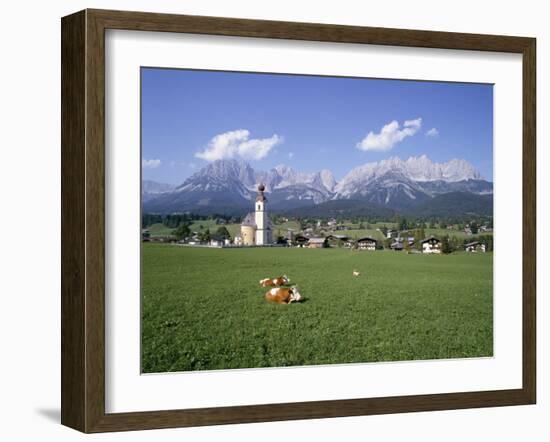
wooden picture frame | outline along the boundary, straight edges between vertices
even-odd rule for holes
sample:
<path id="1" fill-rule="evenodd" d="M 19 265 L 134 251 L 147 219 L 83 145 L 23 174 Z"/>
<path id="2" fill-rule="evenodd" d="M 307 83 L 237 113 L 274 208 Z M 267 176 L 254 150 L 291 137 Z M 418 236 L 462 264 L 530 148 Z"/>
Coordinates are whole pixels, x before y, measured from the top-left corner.
<path id="1" fill-rule="evenodd" d="M 536 399 L 536 149 L 536 40 L 532 38 L 302 23 L 99 10 L 85 10 L 62 18 L 62 404 L 61 423 L 84 432 L 98 432 L 332 417 L 529 404 L 534 404 Z M 410 47 L 505 52 L 521 54 L 523 61 L 523 359 L 523 386 L 518 389 L 306 402 L 107 414 L 105 410 L 105 97 L 105 29 L 153 31 L 345 43 L 370 44 Z"/>

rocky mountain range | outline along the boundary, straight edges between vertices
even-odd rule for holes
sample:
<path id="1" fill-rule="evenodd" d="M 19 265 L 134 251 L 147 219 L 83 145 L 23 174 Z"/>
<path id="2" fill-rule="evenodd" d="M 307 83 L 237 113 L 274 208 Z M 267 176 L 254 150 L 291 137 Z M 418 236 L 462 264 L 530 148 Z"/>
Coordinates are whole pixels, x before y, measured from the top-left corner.
<path id="1" fill-rule="evenodd" d="M 373 207 L 390 209 L 398 212 L 413 211 L 418 207 L 424 206 L 437 196 L 449 193 L 455 194 L 454 201 L 462 194 L 470 199 L 492 194 L 493 184 L 485 180 L 471 164 L 464 160 L 454 159 L 445 163 L 435 163 L 424 155 L 403 160 L 394 157 L 378 162 L 365 164 L 353 169 L 337 183 L 331 171 L 325 169 L 314 173 L 303 173 L 285 165 L 280 165 L 268 171 L 256 171 L 246 162 L 239 160 L 220 160 L 212 162 L 188 178 L 178 187 L 147 181 L 142 184 L 143 212 L 160 213 L 188 212 L 201 213 L 219 213 L 238 214 L 249 209 L 255 196 L 258 183 L 264 182 L 271 211 L 280 212 L 320 205 L 319 209 L 328 202 L 338 200 L 360 201 Z M 484 197 L 480 202 L 492 199 Z"/>
<path id="2" fill-rule="evenodd" d="M 142 193 L 142 202 L 148 201 L 166 192 L 170 192 L 174 190 L 176 186 L 169 184 L 163 183 L 159 183 L 154 181 L 148 180 L 142 180 L 141 195 Z"/>

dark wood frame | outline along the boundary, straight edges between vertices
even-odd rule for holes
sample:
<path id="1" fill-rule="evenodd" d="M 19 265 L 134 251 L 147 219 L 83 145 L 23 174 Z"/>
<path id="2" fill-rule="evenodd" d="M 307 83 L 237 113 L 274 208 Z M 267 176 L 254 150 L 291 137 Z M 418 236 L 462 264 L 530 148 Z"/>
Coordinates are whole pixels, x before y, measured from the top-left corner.
<path id="1" fill-rule="evenodd" d="M 62 19 L 62 357 L 62 423 L 84 432 L 98 432 L 348 416 L 528 404 L 536 402 L 536 148 L 536 40 L 532 38 L 317 24 L 100 10 L 84 10 Z M 105 408 L 105 306 L 104 301 L 105 203 L 105 86 L 104 81 L 105 29 L 118 29 L 220 35 L 464 50 L 491 51 L 523 54 L 523 386 L 519 389 L 291 403 L 107 414 Z"/>

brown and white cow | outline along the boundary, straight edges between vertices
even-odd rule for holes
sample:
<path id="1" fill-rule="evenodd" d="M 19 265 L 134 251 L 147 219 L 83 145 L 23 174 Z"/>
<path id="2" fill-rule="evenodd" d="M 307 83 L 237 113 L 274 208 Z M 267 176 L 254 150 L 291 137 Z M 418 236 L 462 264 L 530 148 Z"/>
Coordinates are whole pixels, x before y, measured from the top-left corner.
<path id="1" fill-rule="evenodd" d="M 289 304 L 292 302 L 297 302 L 302 300 L 302 297 L 298 290 L 297 286 L 293 286 L 289 288 L 281 287 L 273 288 L 265 293 L 265 299 L 270 302 L 281 304 Z"/>
<path id="2" fill-rule="evenodd" d="M 283 275 L 276 278 L 270 279 L 272 278 L 266 278 L 259 281 L 260 285 L 263 287 L 275 287 L 289 284 L 290 282 L 289 278 L 285 275 Z"/>

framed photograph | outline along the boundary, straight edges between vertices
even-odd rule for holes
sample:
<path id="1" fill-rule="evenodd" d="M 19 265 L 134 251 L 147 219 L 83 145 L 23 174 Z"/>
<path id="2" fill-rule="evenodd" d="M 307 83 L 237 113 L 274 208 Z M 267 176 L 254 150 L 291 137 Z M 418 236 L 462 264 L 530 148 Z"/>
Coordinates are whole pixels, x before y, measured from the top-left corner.
<path id="1" fill-rule="evenodd" d="M 84 433 L 529 404 L 536 401 L 535 289 L 536 277 L 535 38 L 97 10 L 87 10 L 62 18 L 62 423 Z"/>

